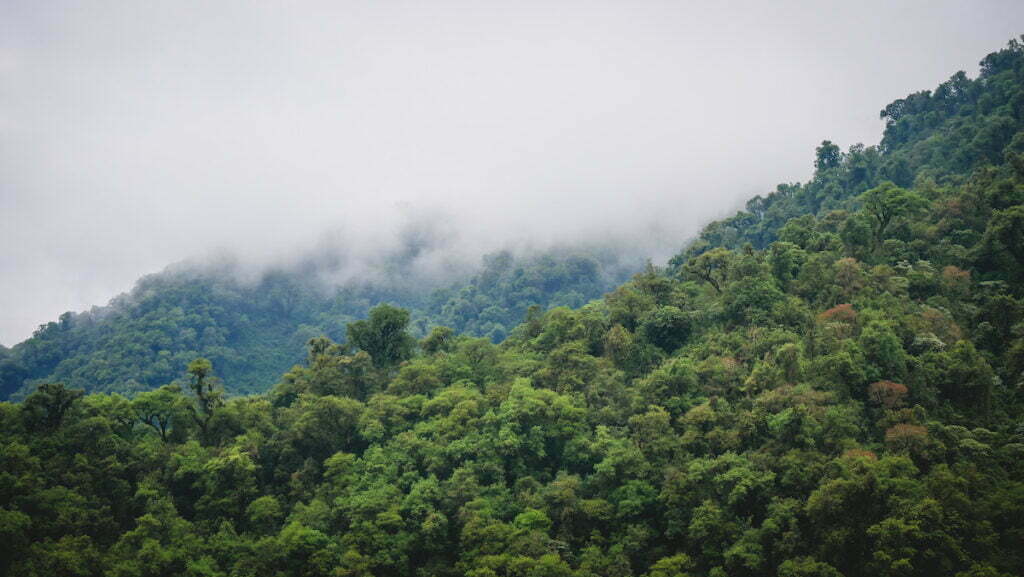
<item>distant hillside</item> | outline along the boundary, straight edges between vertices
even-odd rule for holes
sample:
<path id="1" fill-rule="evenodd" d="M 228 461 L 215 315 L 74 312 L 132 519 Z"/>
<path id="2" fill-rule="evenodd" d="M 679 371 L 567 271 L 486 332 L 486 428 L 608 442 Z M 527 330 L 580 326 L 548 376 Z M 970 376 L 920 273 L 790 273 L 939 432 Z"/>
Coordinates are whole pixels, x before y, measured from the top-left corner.
<path id="1" fill-rule="evenodd" d="M 248 281 L 229 265 L 179 266 L 141 279 L 131 292 L 114 298 L 109 305 L 81 313 L 64 313 L 58 320 L 41 326 L 30 339 L 0 352 L 0 398 L 5 398 L 39 382 L 60 382 L 89 391 L 128 393 L 157 387 L 181 379 L 184 365 L 200 355 L 214 361 L 229 390 L 236 393 L 265 391 L 276 382 L 280 374 L 305 357 L 305 347 L 310 338 L 323 335 L 343 341 L 345 324 L 365 316 L 370 307 L 385 301 L 412 310 L 414 334 L 423 335 L 434 325 L 445 325 L 462 332 L 499 341 L 521 320 L 529 307 L 580 306 L 602 294 L 641 268 L 639 262 L 620 262 L 620 257 L 608 251 L 559 249 L 524 257 L 503 251 L 484 257 L 478 272 L 442 281 L 416 277 L 407 262 L 390 262 L 385 273 L 366 280 L 349 280 L 337 287 L 322 279 L 314 264 L 270 271 Z"/>

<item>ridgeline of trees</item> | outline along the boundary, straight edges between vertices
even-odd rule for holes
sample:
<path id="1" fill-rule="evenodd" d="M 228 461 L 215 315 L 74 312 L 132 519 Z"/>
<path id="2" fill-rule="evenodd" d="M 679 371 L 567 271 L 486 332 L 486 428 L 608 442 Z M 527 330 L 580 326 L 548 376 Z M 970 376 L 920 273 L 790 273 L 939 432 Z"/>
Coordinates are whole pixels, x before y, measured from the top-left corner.
<path id="1" fill-rule="evenodd" d="M 909 576 L 1006 577 L 1024 574 L 1024 168 L 1024 45 L 1015 42 L 984 59 L 977 80 L 958 74 L 934 91 L 919 93 L 885 107 L 886 132 L 880 147 L 819 147 L 811 182 L 781 187 L 734 217 L 713 224 L 664 271 L 650 267 L 604 297 L 579 308 L 532 309 L 501 344 L 438 326 L 414 340 L 411 313 L 391 306 L 375 307 L 366 320 L 348 323 L 345 344 L 320 335 L 309 340 L 307 361 L 289 370 L 267 395 L 224 397 L 215 362 L 193 360 L 180 382 L 129 397 L 84 393 L 58 384 L 42 384 L 20 404 L 0 403 L 0 573 L 25 576 L 319 576 L 826 577 Z"/>
<path id="2" fill-rule="evenodd" d="M 602 295 L 642 267 L 607 251 L 555 249 L 543 254 L 516 257 L 506 251 L 486 256 L 477 274 L 437 290 L 427 282 L 405 282 L 387 277 L 371 282 L 350 281 L 334 288 L 318 277 L 315 265 L 271 271 L 252 284 L 239 280 L 240 274 L 209 267 L 179 267 L 141 279 L 132 291 L 113 300 L 109 306 L 78 314 L 67 312 L 56 321 L 41 326 L 31 338 L 9 349 L 0 348 L 0 399 L 20 399 L 41 382 L 59 382 L 91 392 L 132 394 L 181 380 L 181 368 L 198 356 L 212 359 L 234 393 L 265 392 L 283 372 L 304 358 L 307 340 L 324 334 L 342 340 L 346 323 L 365 317 L 371 307 L 383 302 L 395 303 L 412 311 L 412 332 L 422 336 L 434 325 L 446 325 L 462 333 L 502 340 L 532 305 L 578 307 Z M 402 274 L 409 275 L 409 263 L 389 263 Z"/>

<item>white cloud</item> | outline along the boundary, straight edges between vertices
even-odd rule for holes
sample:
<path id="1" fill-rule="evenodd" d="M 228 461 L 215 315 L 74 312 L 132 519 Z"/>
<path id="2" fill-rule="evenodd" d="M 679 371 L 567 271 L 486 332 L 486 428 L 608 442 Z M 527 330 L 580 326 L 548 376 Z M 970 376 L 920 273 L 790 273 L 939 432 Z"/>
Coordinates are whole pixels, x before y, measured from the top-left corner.
<path id="1" fill-rule="evenodd" d="M 342 229 L 349 251 L 390 245 L 409 213 L 439 215 L 468 255 L 523 241 L 538 244 L 597 238 L 647 244 L 657 257 L 671 253 L 701 224 L 780 182 L 807 178 L 815 144 L 827 137 L 845 146 L 878 141 L 878 109 L 909 92 L 932 87 L 960 68 L 974 73 L 978 59 L 1020 32 L 1024 7 L 1015 2 L 820 3 L 550 2 L 485 3 L 475 2 L 5 2 L 0 11 L 0 235 L 5 248 L 0 259 L 0 341 L 10 345 L 62 311 L 101 304 L 142 275 L 181 259 L 228 251 L 253 264 L 279 262 L 323 243 L 324 234 Z M 658 231 L 656 247 L 645 232 Z"/>

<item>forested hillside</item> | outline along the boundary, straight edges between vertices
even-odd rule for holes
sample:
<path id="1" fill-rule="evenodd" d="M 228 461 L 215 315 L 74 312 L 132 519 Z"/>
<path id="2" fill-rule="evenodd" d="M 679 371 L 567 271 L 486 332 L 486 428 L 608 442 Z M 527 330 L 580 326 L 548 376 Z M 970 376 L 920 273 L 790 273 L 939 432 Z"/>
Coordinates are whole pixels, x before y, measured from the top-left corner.
<path id="1" fill-rule="evenodd" d="M 0 572 L 11 575 L 204 576 L 738 576 L 823 577 L 912 576 L 1005 577 L 1024 574 L 1024 169 L 1024 44 L 1016 42 L 984 59 L 977 79 L 959 73 L 937 88 L 892 103 L 882 111 L 886 131 L 879 147 L 818 147 L 813 179 L 753 200 L 737 216 L 712 224 L 664 270 L 650 267 L 598 300 L 577 308 L 534 309 L 500 344 L 438 326 L 417 340 L 411 313 L 391 306 L 374 307 L 367 319 L 348 323 L 344 345 L 322 336 L 309 340 L 305 362 L 284 374 L 268 394 L 225 397 L 218 360 L 191 359 L 181 383 L 127 397 L 82 392 L 60 384 L 43 384 L 20 404 L 0 403 Z M 443 308 L 446 322 L 473 323 L 477 313 L 458 304 Z M 471 305 L 476 288 L 457 298 Z"/>
<path id="2" fill-rule="evenodd" d="M 364 317 L 372 306 L 386 301 L 413 311 L 412 333 L 422 336 L 432 325 L 446 325 L 464 333 L 500 341 L 522 318 L 529 307 L 580 306 L 610 290 L 640 268 L 640 264 L 606 249 L 558 249 L 518 257 L 507 251 L 486 256 L 476 273 L 441 283 L 414 273 L 415 262 L 396 254 L 383 263 L 384 271 L 365 278 L 354 278 L 339 284 L 323 278 L 323 267 L 314 262 L 267 271 L 251 281 L 232 264 L 180 265 L 142 279 L 130 293 L 117 297 L 108 306 L 77 314 L 69 312 L 39 328 L 31 338 L 9 349 L 0 350 L 0 399 L 21 398 L 37 383 L 58 381 L 88 391 L 130 393 L 152 389 L 180 379 L 184 365 L 200 355 L 214 361 L 232 393 L 265 392 L 285 370 L 304 359 L 306 342 L 320 334 L 343 340 L 345 323 Z"/>

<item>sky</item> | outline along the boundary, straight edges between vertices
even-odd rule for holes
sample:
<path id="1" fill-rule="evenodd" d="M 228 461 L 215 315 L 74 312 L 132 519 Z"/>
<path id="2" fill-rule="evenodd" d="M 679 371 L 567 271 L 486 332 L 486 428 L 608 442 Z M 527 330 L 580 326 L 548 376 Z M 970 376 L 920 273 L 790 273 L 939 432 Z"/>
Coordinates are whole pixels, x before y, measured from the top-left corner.
<path id="1" fill-rule="evenodd" d="M 0 1 L 0 343 L 10 346 L 65 310 L 85 310 L 131 288 L 137 278 L 179 261 L 231 254 L 254 267 L 275 266 L 326 246 L 371 261 L 418 227 L 443 231 L 444 249 L 467 259 L 503 247 L 598 241 L 639 248 L 657 260 L 673 254 L 706 222 L 735 210 L 750 196 L 811 176 L 814 147 L 827 137 L 841 146 L 877 143 L 883 127 L 877 113 L 884 105 L 913 91 L 932 88 L 961 68 L 974 77 L 979 59 L 1024 31 L 1024 1 L 602 2 L 464 2 L 104 1 Z"/>

